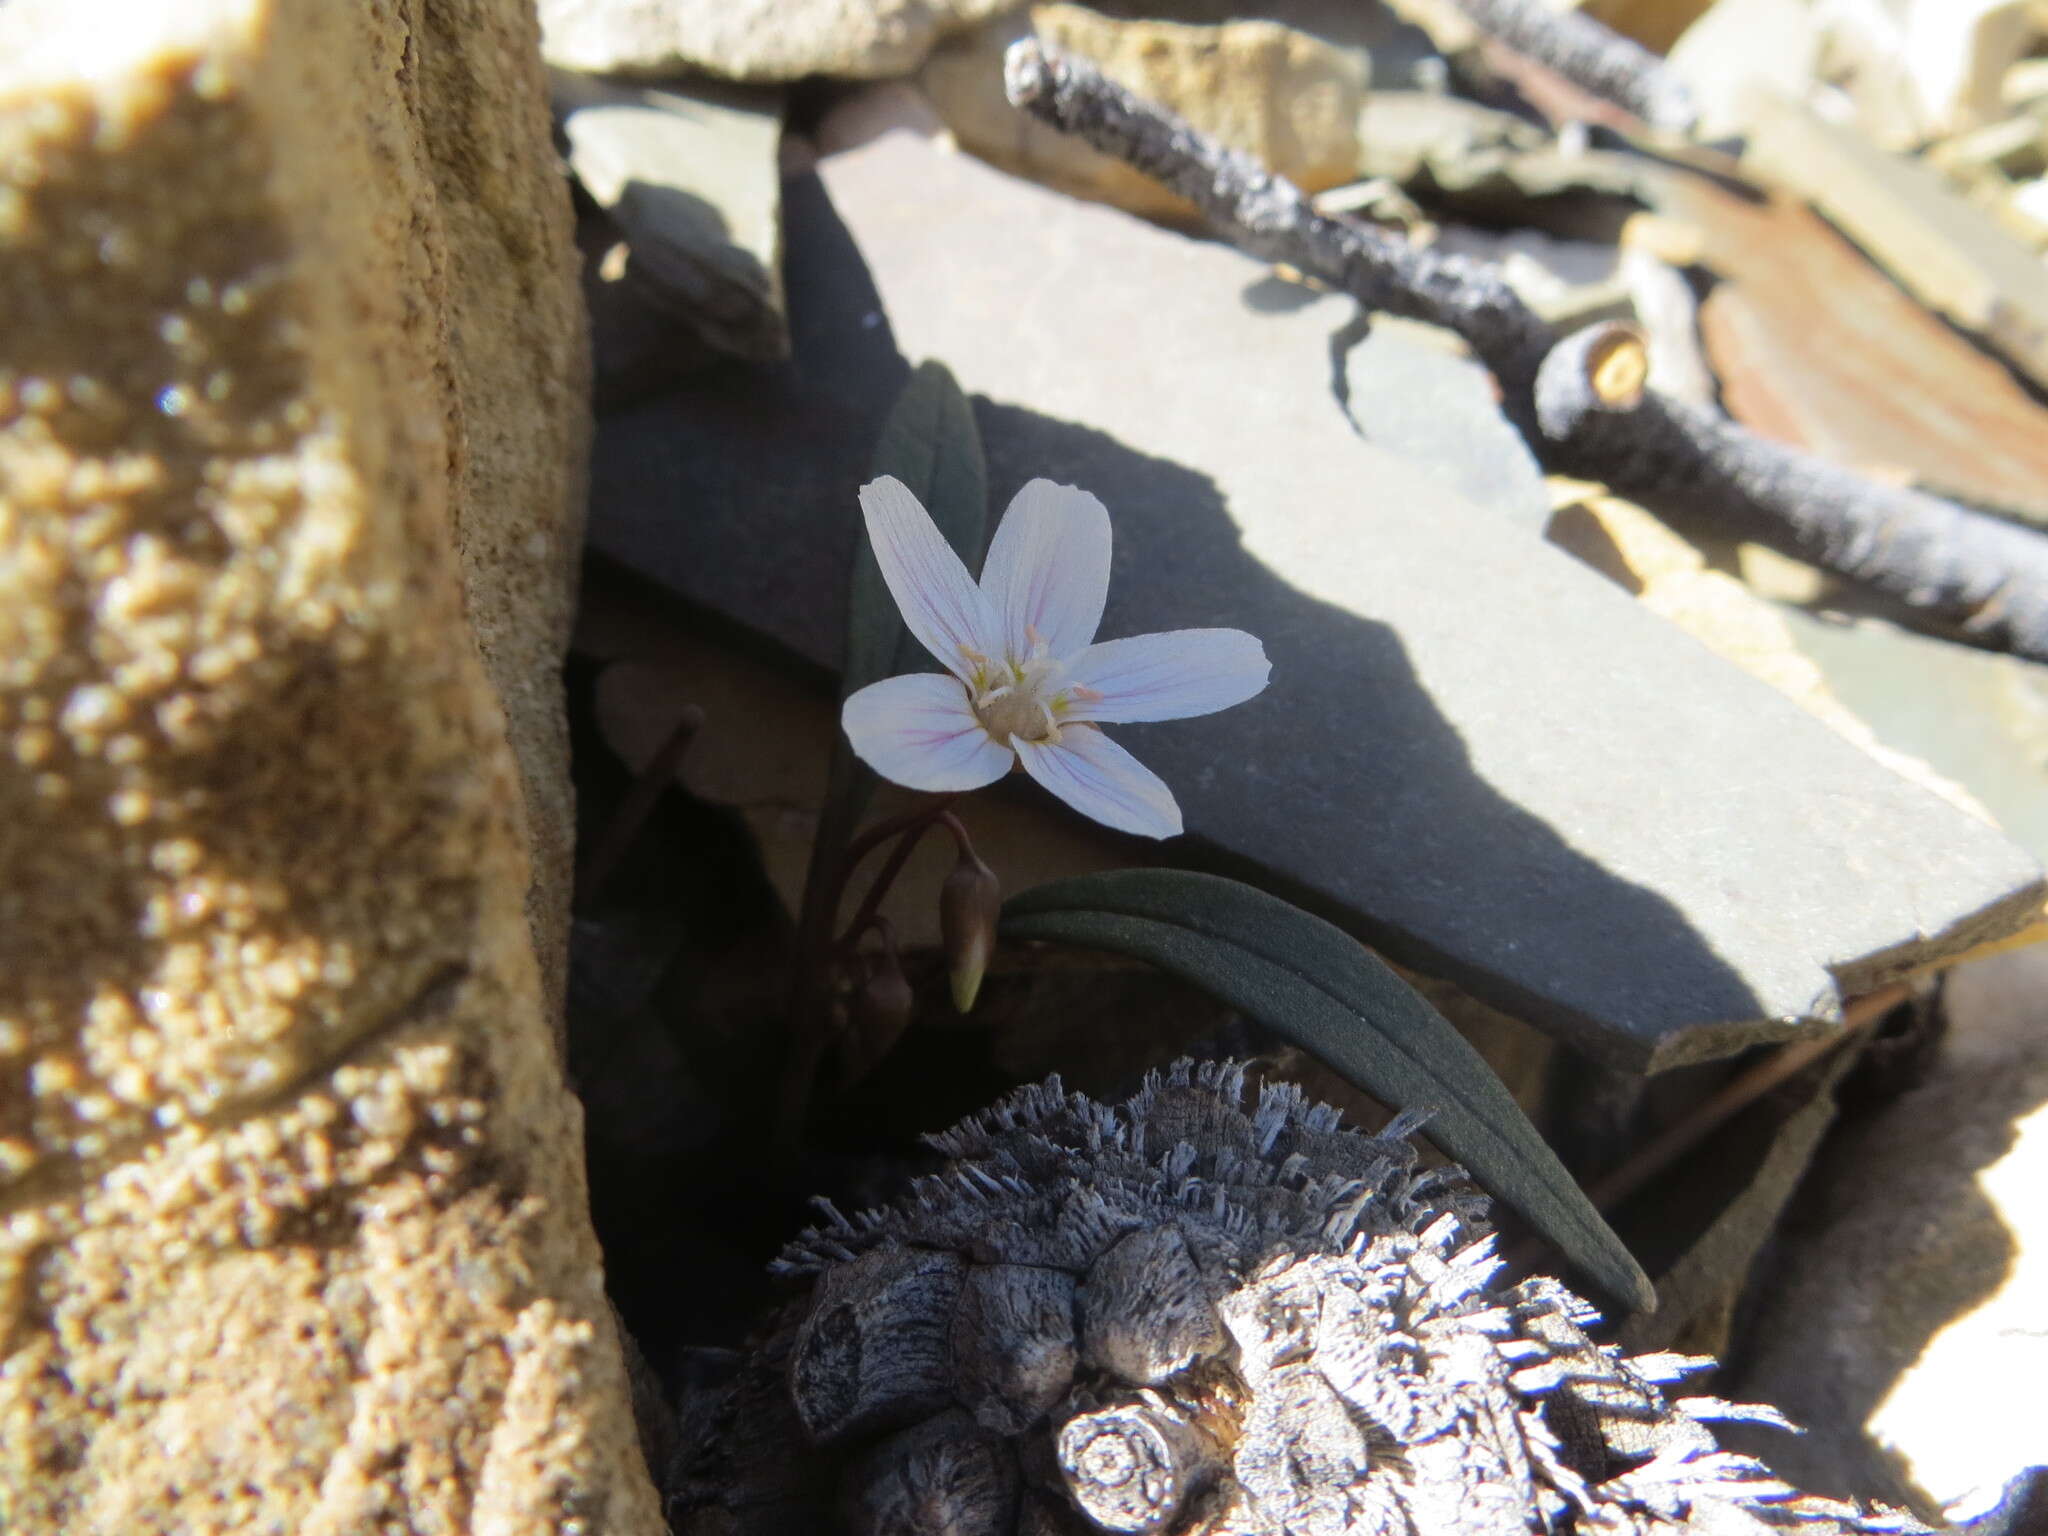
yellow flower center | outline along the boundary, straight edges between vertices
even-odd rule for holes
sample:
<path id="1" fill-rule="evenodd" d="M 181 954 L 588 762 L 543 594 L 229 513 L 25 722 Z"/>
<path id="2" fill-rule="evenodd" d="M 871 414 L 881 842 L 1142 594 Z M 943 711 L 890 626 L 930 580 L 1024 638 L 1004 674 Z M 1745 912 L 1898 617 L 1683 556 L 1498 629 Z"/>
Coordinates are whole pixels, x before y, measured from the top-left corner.
<path id="1" fill-rule="evenodd" d="M 1036 653 L 1021 662 L 1013 659 L 997 663 L 974 655 L 974 677 L 969 689 L 974 713 L 997 743 L 1007 745 L 1014 738 L 1037 743 L 1057 736 L 1060 716 L 1068 709 L 1068 694 L 1054 687 L 1061 669 L 1057 661 Z"/>

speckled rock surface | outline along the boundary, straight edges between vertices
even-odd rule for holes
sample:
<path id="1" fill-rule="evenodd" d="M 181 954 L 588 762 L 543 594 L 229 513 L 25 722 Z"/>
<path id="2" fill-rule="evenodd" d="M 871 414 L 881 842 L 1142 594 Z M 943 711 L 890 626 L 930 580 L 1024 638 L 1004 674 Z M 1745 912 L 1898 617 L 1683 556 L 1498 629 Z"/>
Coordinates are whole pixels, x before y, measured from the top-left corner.
<path id="1" fill-rule="evenodd" d="M 574 814 L 559 667 L 572 623 L 583 534 L 590 425 L 585 312 L 574 282 L 573 217 L 551 140 L 545 85 L 527 5 L 499 0 L 410 0 L 401 10 L 415 21 L 418 87 L 428 131 L 420 141 L 432 185 L 409 190 L 416 206 L 430 198 L 447 235 L 440 266 L 448 432 L 457 449 L 453 518 L 470 626 L 504 714 L 523 789 L 531 878 L 527 905 L 551 1020 L 559 1018 L 565 983 Z"/>
<path id="2" fill-rule="evenodd" d="M 584 1205 L 577 1113 L 561 1082 L 526 903 L 528 816 L 505 720 L 544 774 L 559 623 L 581 364 L 562 191 L 552 186 L 532 19 L 515 0 L 361 8 L 311 0 L 14 2 L 0 14 L 0 616 L 0 1408 L 0 1526 L 27 1531 L 658 1531 Z"/>

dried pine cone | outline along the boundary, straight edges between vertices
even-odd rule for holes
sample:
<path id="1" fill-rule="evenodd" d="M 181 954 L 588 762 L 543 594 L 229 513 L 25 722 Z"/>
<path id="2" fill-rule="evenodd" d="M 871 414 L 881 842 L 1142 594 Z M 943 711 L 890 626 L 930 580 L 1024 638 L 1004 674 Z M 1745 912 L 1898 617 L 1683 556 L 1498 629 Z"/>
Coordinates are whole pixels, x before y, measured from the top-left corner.
<path id="1" fill-rule="evenodd" d="M 1402 1127 L 1364 1137 L 1286 1084 L 1266 1084 L 1247 1113 L 1243 1066 L 1182 1062 L 1118 1106 L 1102 1106 L 1048 1079 L 931 1139 L 952 1164 L 892 1205 L 849 1220 L 834 1210 L 787 1249 L 776 1269 L 809 1280 L 693 1435 L 672 1477 L 672 1513 L 683 1536 L 773 1536 L 841 1530 L 863 1536 L 1084 1536 L 1099 1531 L 1197 1536 L 1375 1536 L 1547 1532 L 1916 1532 L 1917 1521 L 1797 1493 L 1752 1459 L 1720 1451 L 1705 1419 L 1775 1416 L 1703 1398 L 1666 1399 L 1659 1387 L 1712 1362 L 1667 1355 L 1626 1358 L 1586 1337 L 1595 1310 L 1547 1278 L 1499 1290 L 1482 1205 L 1456 1169 L 1419 1171 Z"/>

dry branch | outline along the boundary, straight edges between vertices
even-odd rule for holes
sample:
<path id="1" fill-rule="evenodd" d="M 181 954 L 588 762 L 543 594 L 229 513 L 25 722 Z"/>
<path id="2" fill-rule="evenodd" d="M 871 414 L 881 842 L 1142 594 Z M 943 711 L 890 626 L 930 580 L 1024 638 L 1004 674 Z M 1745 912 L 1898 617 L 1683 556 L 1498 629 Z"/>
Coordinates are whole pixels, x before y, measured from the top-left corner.
<path id="1" fill-rule="evenodd" d="M 1594 95 L 1619 106 L 1654 127 L 1681 134 L 1689 133 L 1697 120 L 1697 109 L 1688 87 L 1652 53 L 1583 12 L 1556 9 L 1541 0 L 1453 0 L 1456 5 L 1483 31 Z"/>
<path id="2" fill-rule="evenodd" d="M 1824 461 L 1755 436 L 1726 418 L 1648 391 L 1607 400 L 1597 387 L 1591 365 L 1613 344 L 1611 328 L 1600 326 L 1563 338 L 1530 309 L 1490 263 L 1434 253 L 1378 231 L 1319 214 L 1297 187 L 1103 77 L 1089 64 L 1025 38 L 1006 58 L 1006 86 L 1013 103 L 1180 192 L 1251 255 L 1298 270 L 1356 299 L 1363 307 L 1432 323 L 1459 334 L 1499 380 L 1503 409 L 1547 468 L 1604 483 L 1623 496 L 1714 520 L 1721 527 L 1859 581 L 1986 646 L 2048 661 L 2048 537 L 1912 490 L 1876 484 Z"/>

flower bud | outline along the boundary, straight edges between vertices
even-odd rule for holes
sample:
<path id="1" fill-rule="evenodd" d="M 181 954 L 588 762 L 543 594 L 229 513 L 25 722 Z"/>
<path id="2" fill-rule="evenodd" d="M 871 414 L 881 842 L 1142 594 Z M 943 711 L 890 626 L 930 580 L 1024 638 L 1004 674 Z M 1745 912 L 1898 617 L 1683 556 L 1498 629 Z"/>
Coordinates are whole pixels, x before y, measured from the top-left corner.
<path id="1" fill-rule="evenodd" d="M 943 884 L 940 896 L 941 932 L 956 1010 L 964 1014 L 972 1009 L 993 950 L 1002 897 L 1000 880 L 971 850 L 963 849 L 956 865 Z"/>

